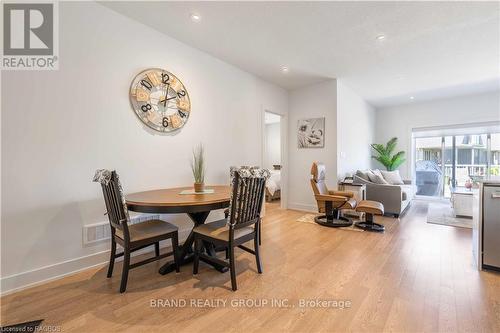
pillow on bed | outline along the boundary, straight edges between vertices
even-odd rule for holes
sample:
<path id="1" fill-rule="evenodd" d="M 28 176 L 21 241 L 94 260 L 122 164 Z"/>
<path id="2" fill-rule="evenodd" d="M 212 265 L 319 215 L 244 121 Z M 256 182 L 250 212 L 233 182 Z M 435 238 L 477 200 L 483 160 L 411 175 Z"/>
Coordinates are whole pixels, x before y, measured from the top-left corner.
<path id="1" fill-rule="evenodd" d="M 404 185 L 404 183 L 400 175 L 399 170 L 394 170 L 396 171 L 381 171 L 383 177 L 389 184 L 396 185 Z"/>

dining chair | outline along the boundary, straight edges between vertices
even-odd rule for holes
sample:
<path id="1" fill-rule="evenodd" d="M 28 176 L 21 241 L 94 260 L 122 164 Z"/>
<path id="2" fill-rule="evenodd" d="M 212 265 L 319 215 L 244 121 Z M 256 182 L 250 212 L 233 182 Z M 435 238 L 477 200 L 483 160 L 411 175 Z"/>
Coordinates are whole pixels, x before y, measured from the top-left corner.
<path id="1" fill-rule="evenodd" d="M 231 194 L 230 205 L 227 218 L 217 221 L 197 226 L 193 229 L 195 246 L 194 253 L 194 257 L 193 274 L 198 274 L 199 260 L 202 258 L 207 261 L 219 264 L 230 268 L 232 290 L 236 292 L 237 288 L 235 265 L 235 256 L 234 252 L 236 247 L 255 255 L 258 273 L 262 273 L 262 267 L 259 250 L 259 243 L 261 219 L 260 214 L 264 196 L 265 183 L 270 174 L 268 170 L 255 168 L 232 168 L 231 184 L 232 188 Z M 203 242 L 208 242 L 213 244 L 217 247 L 227 248 L 228 254 L 226 260 L 211 257 L 202 252 Z M 254 249 L 249 248 L 242 244 L 253 240 L 254 245 Z"/>
<path id="2" fill-rule="evenodd" d="M 164 258 L 173 255 L 176 266 L 176 271 L 179 272 L 178 244 L 178 230 L 177 226 L 165 221 L 157 219 L 152 219 L 136 224 L 130 224 L 130 219 L 127 208 L 118 174 L 114 171 L 101 169 L 96 171 L 93 181 L 101 184 L 108 217 L 111 229 L 111 249 L 110 258 L 107 275 L 108 279 L 112 276 L 115 259 L 123 256 L 123 267 L 120 288 L 120 293 L 126 292 L 127 283 L 129 270 Z M 130 264 L 130 256 L 132 252 L 145 248 L 154 245 L 155 252 L 155 256 L 135 263 Z M 160 246 L 159 242 L 167 239 L 171 239 L 172 245 L 172 251 L 160 255 Z M 123 248 L 123 252 L 116 254 L 117 244 Z"/>
<path id="3" fill-rule="evenodd" d="M 260 224 L 259 233 L 259 245 L 261 245 L 262 239 L 261 234 L 262 236 L 262 223 Z M 251 166 L 242 166 L 239 168 L 244 169 L 259 169 L 259 167 L 257 166 L 249 167 Z M 226 208 L 224 211 L 225 218 L 227 219 L 229 215 L 229 208 Z M 238 168 L 236 167 L 230 167 L 231 181 L 234 174 L 231 171 L 231 170 L 236 169 Z M 228 252 L 226 249 L 226 260 L 228 257 Z M 266 180 L 267 182 L 267 179 Z"/>

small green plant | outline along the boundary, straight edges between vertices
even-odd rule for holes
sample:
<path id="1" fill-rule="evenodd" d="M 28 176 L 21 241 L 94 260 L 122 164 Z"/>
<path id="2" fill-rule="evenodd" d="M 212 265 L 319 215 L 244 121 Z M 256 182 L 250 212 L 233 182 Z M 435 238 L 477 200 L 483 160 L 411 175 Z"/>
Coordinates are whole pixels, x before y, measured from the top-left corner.
<path id="1" fill-rule="evenodd" d="M 205 172 L 204 149 L 203 145 L 201 144 L 200 144 L 194 148 L 193 151 L 193 158 L 191 162 L 191 167 L 194 179 L 194 182 L 200 184 L 204 183 Z"/>
<path id="2" fill-rule="evenodd" d="M 397 169 L 405 160 L 404 156 L 406 152 L 400 151 L 393 155 L 395 149 L 397 144 L 397 138 L 395 137 L 388 141 L 386 145 L 380 144 L 371 144 L 371 147 L 377 152 L 378 156 L 372 156 L 372 158 L 376 160 L 382 164 L 389 171 L 393 171 Z"/>

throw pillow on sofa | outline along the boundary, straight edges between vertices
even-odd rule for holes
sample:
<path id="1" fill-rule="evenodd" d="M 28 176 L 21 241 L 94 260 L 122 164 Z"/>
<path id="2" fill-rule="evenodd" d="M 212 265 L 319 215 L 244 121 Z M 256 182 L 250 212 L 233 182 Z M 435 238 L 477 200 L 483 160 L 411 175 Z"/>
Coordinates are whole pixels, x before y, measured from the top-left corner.
<path id="1" fill-rule="evenodd" d="M 370 170 L 372 171 L 367 173 L 369 178 L 371 182 L 378 184 L 385 184 L 385 185 L 389 184 L 384 178 L 381 173 L 380 170 L 376 169 L 377 170 Z"/>
<path id="2" fill-rule="evenodd" d="M 381 171 L 381 173 L 383 177 L 389 184 L 396 185 L 404 185 L 404 183 L 400 175 L 399 170 L 394 170 L 396 171 Z"/>
<path id="3" fill-rule="evenodd" d="M 368 178 L 368 174 L 369 170 L 361 171 L 363 170 L 357 170 L 356 175 L 357 176 L 363 179 L 363 180 L 370 181 L 369 176 Z"/>

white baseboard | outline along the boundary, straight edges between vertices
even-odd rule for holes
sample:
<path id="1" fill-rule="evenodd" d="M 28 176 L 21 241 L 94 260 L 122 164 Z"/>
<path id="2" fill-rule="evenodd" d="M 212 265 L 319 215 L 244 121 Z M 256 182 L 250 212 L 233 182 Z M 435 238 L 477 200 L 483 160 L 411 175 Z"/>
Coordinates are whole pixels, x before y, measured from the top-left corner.
<path id="1" fill-rule="evenodd" d="M 4 296 L 56 280 L 69 276 L 88 269 L 100 266 L 107 265 L 109 260 L 109 250 L 99 252 L 50 265 L 0 278 L 0 296 Z M 179 237 L 181 243 L 187 238 L 190 231 L 188 230 L 179 231 Z M 133 253 L 134 256 L 152 252 L 153 248 L 147 248 Z M 122 258 L 117 259 L 122 261 Z"/>
<path id="2" fill-rule="evenodd" d="M 109 250 L 99 252 L 85 256 L 42 267 L 32 270 L 4 277 L 0 279 L 1 291 L 0 295 L 2 296 L 16 292 L 33 287 L 77 273 L 83 270 L 106 264 L 109 259 Z"/>
<path id="3" fill-rule="evenodd" d="M 288 209 L 302 211 L 306 212 L 317 213 L 318 211 L 318 209 L 316 205 L 305 204 L 293 203 L 289 203 L 288 208 Z"/>

